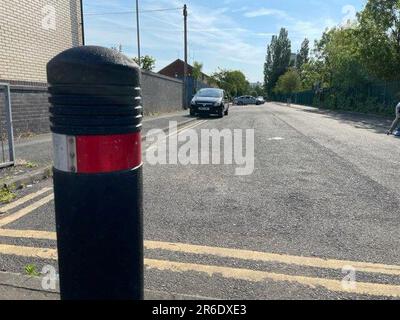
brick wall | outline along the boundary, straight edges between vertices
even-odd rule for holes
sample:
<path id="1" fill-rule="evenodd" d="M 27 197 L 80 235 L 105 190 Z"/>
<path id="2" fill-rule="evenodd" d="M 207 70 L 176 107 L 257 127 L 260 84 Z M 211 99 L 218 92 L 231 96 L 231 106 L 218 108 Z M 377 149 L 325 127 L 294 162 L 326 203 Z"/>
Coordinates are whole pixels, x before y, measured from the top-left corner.
<path id="1" fill-rule="evenodd" d="M 22 135 L 34 133 L 36 134 L 49 132 L 49 115 L 48 110 L 49 108 L 47 86 L 38 85 L 34 86 L 32 85 L 11 85 L 11 97 L 14 131 L 16 137 Z M 182 110 L 182 90 L 183 85 L 182 81 L 149 72 L 143 71 L 142 76 L 142 95 L 145 115 L 159 114 Z M 4 111 L 5 109 L 3 88 L 0 87 L 0 133 L 5 130 L 4 117 Z"/>
<path id="2" fill-rule="evenodd" d="M 145 115 L 164 113 L 182 110 L 183 92 L 183 82 L 179 80 L 157 74 L 152 72 L 142 71 L 142 94 L 144 110 Z"/>
<path id="3" fill-rule="evenodd" d="M 0 79 L 4 82 L 20 83 L 24 82 L 37 83 L 46 83 L 46 65 L 49 60 L 61 51 L 82 44 L 80 0 L 0 0 Z"/>
<path id="4" fill-rule="evenodd" d="M 49 115 L 48 111 L 49 107 L 47 87 L 11 86 L 11 95 L 12 109 L 14 133 L 16 137 L 23 135 L 34 133 L 36 134 L 49 132 Z M 5 131 L 5 116 L 4 89 L 0 87 L 0 112 L 1 126 L 0 131 Z"/>

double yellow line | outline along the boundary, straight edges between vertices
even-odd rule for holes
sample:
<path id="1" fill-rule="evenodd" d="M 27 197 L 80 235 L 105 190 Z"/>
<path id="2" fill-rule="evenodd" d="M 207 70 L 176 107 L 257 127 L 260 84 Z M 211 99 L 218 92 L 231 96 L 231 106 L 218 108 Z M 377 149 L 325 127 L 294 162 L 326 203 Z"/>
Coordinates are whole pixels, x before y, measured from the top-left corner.
<path id="1" fill-rule="evenodd" d="M 268 281 L 285 282 L 314 288 L 321 287 L 331 291 L 364 295 L 395 297 L 400 297 L 400 286 L 387 284 L 376 283 L 356 282 L 354 287 L 343 286 L 341 280 L 295 275 L 291 275 L 222 266 L 208 265 L 151 259 L 145 259 L 145 264 L 148 269 L 154 269 L 162 271 L 170 271 L 179 273 L 198 272 L 211 276 L 217 275 L 227 279 L 242 280 L 253 282 L 263 282 Z M 235 259 L 243 261 L 277 263 L 323 269 L 340 270 L 344 267 L 350 266 L 358 272 L 396 276 L 400 276 L 400 266 L 356 261 L 297 256 L 238 249 L 206 246 L 189 244 L 154 241 L 145 241 L 144 245 L 147 250 L 161 250 L 170 252 Z M 52 232 L 32 230 L 10 230 L 1 228 L 33 211 L 52 200 L 54 194 L 50 194 L 22 209 L 0 220 L 0 237 L 52 240 L 56 240 L 56 233 Z M 19 246 L 0 244 L 0 254 L 52 260 L 57 260 L 57 249 Z M 48 192 L 52 188 L 45 188 L 0 209 L 0 212 L 14 209 Z"/>
<path id="2" fill-rule="evenodd" d="M 344 287 L 341 280 L 305 276 L 281 274 L 272 272 L 220 266 L 151 259 L 144 259 L 145 266 L 150 269 L 180 273 L 197 272 L 211 276 L 220 276 L 227 279 L 242 280 L 253 282 L 264 282 L 268 281 L 285 282 L 314 288 L 321 287 L 330 291 L 363 295 L 394 297 L 400 297 L 400 286 L 376 283 L 356 282 L 354 287 Z M 208 255 L 233 258 L 243 260 L 278 262 L 287 261 L 286 264 L 292 264 L 298 259 L 303 259 L 308 262 L 303 266 L 309 266 L 321 268 L 337 269 L 349 264 L 360 267 L 359 271 L 385 274 L 390 275 L 398 275 L 400 271 L 399 266 L 395 266 L 360 262 L 332 260 L 326 260 L 315 258 L 298 257 L 285 255 L 277 255 L 268 253 L 224 248 L 201 246 L 196 246 L 188 244 L 145 241 L 144 245 L 147 250 L 159 249 L 174 252 L 181 252 L 199 255 Z M 57 260 L 57 250 L 49 248 L 37 248 L 0 244 L 0 254 L 52 260 Z M 57 236 L 53 232 L 5 230 L 0 230 L 0 236 L 55 240 Z"/>
<path id="3" fill-rule="evenodd" d="M 4 218 L 0 219 L 0 228 L 13 222 L 41 207 L 48 203 L 54 199 L 54 195 L 50 194 L 43 198 L 20 210 L 10 215 L 5 216 Z M 46 187 L 34 193 L 28 195 L 12 203 L 7 205 L 0 208 L 0 212 L 4 214 L 46 193 L 53 189 L 50 187 Z"/>
<path id="4" fill-rule="evenodd" d="M 157 148 L 159 143 L 162 142 L 166 141 L 169 137 L 176 135 L 178 135 L 196 127 L 197 127 L 209 121 L 207 120 L 203 120 L 201 121 L 197 121 L 194 123 L 187 126 L 185 126 L 173 132 L 168 134 L 163 140 L 159 141 L 156 143 L 147 148 L 146 151 L 147 152 Z"/>

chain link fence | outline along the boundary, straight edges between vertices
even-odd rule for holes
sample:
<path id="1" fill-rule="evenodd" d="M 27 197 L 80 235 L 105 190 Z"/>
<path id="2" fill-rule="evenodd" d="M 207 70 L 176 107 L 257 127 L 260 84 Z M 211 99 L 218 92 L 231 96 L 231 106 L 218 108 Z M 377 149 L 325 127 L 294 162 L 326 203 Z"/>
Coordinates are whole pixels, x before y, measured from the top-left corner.
<path id="1" fill-rule="evenodd" d="M 289 100 L 293 103 L 303 105 L 336 110 L 342 110 L 393 116 L 395 107 L 400 101 L 400 82 L 387 82 L 385 83 L 372 83 L 349 88 L 328 88 L 320 90 L 309 90 L 295 93 L 290 95 L 286 94 L 273 94 L 270 100 L 285 103 Z"/>

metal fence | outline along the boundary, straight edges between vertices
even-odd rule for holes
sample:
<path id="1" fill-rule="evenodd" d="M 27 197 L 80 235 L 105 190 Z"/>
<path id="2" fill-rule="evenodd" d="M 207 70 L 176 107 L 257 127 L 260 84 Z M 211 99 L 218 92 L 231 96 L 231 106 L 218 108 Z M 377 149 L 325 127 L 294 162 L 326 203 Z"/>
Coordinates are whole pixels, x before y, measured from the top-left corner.
<path id="1" fill-rule="evenodd" d="M 11 106 L 11 97 L 10 88 L 9 84 L 0 83 L 0 168 L 12 166 L 15 164 L 14 136 L 13 131 L 12 111 Z"/>
<path id="2" fill-rule="evenodd" d="M 309 91 L 304 91 L 291 94 L 272 94 L 270 98 L 272 101 L 283 102 L 285 103 L 289 101 L 292 103 L 302 105 L 308 106 L 312 106 L 316 104 L 316 102 L 317 94 L 312 90 L 307 90 Z"/>
<path id="3" fill-rule="evenodd" d="M 329 109 L 344 110 L 378 114 L 387 115 L 393 115 L 396 106 L 400 100 L 400 82 L 376 82 L 347 88 L 328 88 L 321 90 L 309 90 L 295 93 L 290 95 L 280 94 L 274 94 L 270 97 L 272 101 L 287 102 L 289 98 L 292 103 Z"/>
<path id="4" fill-rule="evenodd" d="M 206 88 L 210 87 L 210 85 L 206 83 L 196 79 L 192 77 L 187 77 L 186 88 L 186 105 L 189 106 L 191 101 L 193 97 L 199 89 Z"/>

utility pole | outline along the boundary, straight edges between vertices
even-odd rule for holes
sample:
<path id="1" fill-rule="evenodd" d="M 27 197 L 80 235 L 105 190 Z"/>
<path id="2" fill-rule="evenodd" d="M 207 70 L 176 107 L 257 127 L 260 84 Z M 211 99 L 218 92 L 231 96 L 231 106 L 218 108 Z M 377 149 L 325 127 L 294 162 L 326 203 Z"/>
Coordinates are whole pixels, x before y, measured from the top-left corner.
<path id="1" fill-rule="evenodd" d="M 184 107 L 186 110 L 187 106 L 187 100 L 188 96 L 187 91 L 187 87 L 188 67 L 188 53 L 187 24 L 187 20 L 188 14 L 187 9 L 187 5 L 185 4 L 183 9 L 184 21 L 184 91 Z"/>
<path id="2" fill-rule="evenodd" d="M 140 28 L 139 11 L 139 0 L 136 0 L 136 11 L 137 29 L 137 42 L 138 52 L 138 56 L 139 68 L 141 65 L 141 54 L 140 37 Z"/>
<path id="3" fill-rule="evenodd" d="M 83 0 L 81 0 L 80 3 L 81 19 L 81 24 L 82 40 L 82 45 L 85 46 L 85 33 L 84 16 L 84 11 Z"/>

